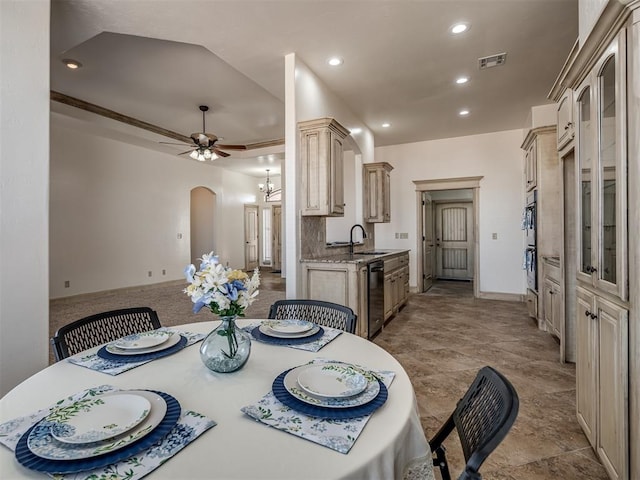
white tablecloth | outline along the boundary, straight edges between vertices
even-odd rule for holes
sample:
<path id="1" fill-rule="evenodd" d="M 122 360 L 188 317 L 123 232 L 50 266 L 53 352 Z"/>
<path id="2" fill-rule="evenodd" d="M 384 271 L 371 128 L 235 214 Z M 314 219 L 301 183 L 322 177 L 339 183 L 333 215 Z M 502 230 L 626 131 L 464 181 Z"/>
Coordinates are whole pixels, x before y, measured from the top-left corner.
<path id="1" fill-rule="evenodd" d="M 152 479 L 338 479 L 385 479 L 402 478 L 406 468 L 415 458 L 429 458 L 427 443 L 418 418 L 414 392 L 406 372 L 390 354 L 367 340 L 345 333 L 316 353 L 253 341 L 250 359 L 240 372 L 217 374 L 209 371 L 199 359 L 199 343 L 170 356 L 152 362 L 116 376 L 110 376 L 62 361 L 43 370 L 20 384 L 0 400 L 0 423 L 48 406 L 59 399 L 91 386 L 110 384 L 122 388 L 163 390 L 176 397 L 184 409 L 195 410 L 216 421 L 217 425 L 148 476 Z M 240 411 L 241 407 L 255 402 L 268 392 L 275 377 L 286 369 L 309 362 L 315 358 L 324 358 L 359 364 L 371 369 L 392 370 L 397 374 L 390 387 L 388 400 L 372 417 L 349 453 L 344 454 L 264 425 L 251 419 Z M 0 446 L 0 479 L 43 478 L 42 474 L 21 467 L 8 449 Z M 217 321 L 178 326 L 178 330 L 207 333 L 217 326 Z M 241 326 L 256 320 L 239 321 Z"/>

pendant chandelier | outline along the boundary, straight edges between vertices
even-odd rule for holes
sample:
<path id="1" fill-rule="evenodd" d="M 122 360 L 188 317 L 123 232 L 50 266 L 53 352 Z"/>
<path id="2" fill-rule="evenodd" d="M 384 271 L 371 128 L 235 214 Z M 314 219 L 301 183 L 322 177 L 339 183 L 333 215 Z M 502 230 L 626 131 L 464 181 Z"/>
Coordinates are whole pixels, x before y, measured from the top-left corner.
<path id="1" fill-rule="evenodd" d="M 259 183 L 258 186 L 259 186 L 259 190 L 265 194 L 265 200 L 267 200 L 274 191 L 274 184 L 270 182 L 269 169 L 266 169 L 267 175 L 266 179 L 266 183 Z"/>

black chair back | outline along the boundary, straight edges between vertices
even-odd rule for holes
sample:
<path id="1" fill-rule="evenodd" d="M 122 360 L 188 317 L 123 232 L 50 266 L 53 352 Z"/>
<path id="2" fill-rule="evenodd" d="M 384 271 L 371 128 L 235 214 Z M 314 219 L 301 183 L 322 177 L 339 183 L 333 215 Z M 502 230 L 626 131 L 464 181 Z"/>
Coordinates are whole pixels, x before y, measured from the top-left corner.
<path id="1" fill-rule="evenodd" d="M 271 306 L 269 314 L 269 319 L 299 319 L 309 321 L 321 325 L 343 330 L 349 333 L 355 333 L 357 317 L 351 308 L 341 305 L 329 302 L 314 300 L 298 299 L 278 300 Z"/>
<path id="2" fill-rule="evenodd" d="M 459 436 L 466 464 L 464 472 L 460 475 L 459 480 L 475 480 L 482 479 L 478 469 L 486 459 L 505 438 L 516 419 L 519 408 L 519 401 L 517 393 L 509 381 L 493 368 L 487 366 L 481 369 L 469 389 L 457 405 L 454 411 L 447 421 L 430 441 L 431 451 L 435 454 L 434 465 L 440 468 L 443 480 L 451 480 L 443 442 L 455 428 Z"/>
<path id="3" fill-rule="evenodd" d="M 60 328 L 55 334 L 51 341 L 56 360 L 60 360 L 92 347 L 115 340 L 127 335 L 157 329 L 161 327 L 157 312 L 148 307 L 138 307 L 134 308 L 122 309 L 100 313 L 77 320 Z"/>

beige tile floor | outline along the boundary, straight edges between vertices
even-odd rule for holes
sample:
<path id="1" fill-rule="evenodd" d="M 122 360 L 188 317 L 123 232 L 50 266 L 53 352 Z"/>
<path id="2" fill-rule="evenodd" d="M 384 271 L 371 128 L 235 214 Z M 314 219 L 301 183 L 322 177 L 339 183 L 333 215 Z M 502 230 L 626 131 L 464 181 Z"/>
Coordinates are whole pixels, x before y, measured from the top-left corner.
<path id="1" fill-rule="evenodd" d="M 509 435 L 482 467 L 483 478 L 501 480 L 578 479 L 582 480 L 607 479 L 605 472 L 590 448 L 575 419 L 575 366 L 558 362 L 558 344 L 551 336 L 538 330 L 528 317 L 523 303 L 473 299 L 471 284 L 460 282 L 438 282 L 428 293 L 411 296 L 406 306 L 391 320 L 374 340 L 398 359 L 412 378 L 427 439 L 431 437 L 451 412 L 482 366 L 491 364 L 513 382 L 520 398 L 520 413 Z M 191 303 L 182 290 L 184 282 L 177 281 L 157 285 L 85 295 L 50 301 L 50 329 L 52 333 L 60 326 L 83 316 L 112 309 L 146 305 L 157 310 L 164 326 L 210 320 L 209 312 L 191 313 Z M 284 283 L 280 277 L 263 271 L 260 299 L 247 310 L 247 317 L 266 318 L 271 302 L 284 297 Z M 462 469 L 462 453 L 455 435 L 447 444 L 454 479 Z"/>
<path id="2" fill-rule="evenodd" d="M 508 480 L 569 479 L 591 480 L 609 478 L 593 452 L 575 419 L 575 365 L 558 363 L 558 343 L 549 335 L 538 330 L 534 322 L 527 316 L 524 304 L 500 301 L 473 299 L 471 284 L 463 282 L 438 282 L 429 293 L 411 296 L 409 302 L 385 327 L 383 331 L 374 341 L 394 355 L 408 372 L 416 391 L 423 427 L 428 438 L 433 435 L 451 412 L 482 366 L 490 365 L 505 375 L 517 390 L 520 400 L 519 416 L 508 436 L 480 469 L 484 479 Z M 462 472 L 463 460 L 458 438 L 454 435 L 446 445 L 453 473 Z"/>

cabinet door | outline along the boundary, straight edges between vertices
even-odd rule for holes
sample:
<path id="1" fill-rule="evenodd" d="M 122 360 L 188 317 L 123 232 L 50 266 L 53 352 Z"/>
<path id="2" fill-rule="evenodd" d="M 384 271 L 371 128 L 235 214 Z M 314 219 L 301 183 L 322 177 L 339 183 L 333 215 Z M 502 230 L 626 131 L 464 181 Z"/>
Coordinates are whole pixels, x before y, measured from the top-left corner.
<path id="1" fill-rule="evenodd" d="M 591 118 L 593 118 L 592 105 L 593 90 L 591 86 L 591 79 L 587 78 L 577 91 L 576 102 L 576 139 L 578 150 L 578 160 L 576 164 L 576 169 L 578 204 L 577 261 L 578 270 L 577 277 L 586 282 L 591 282 L 592 256 L 592 244 L 594 240 L 592 236 L 592 216 L 591 212 L 592 200 L 592 179 L 593 157 L 595 138 L 593 134 Z"/>
<path id="2" fill-rule="evenodd" d="M 330 215 L 344 215 L 344 177 L 343 154 L 343 142 L 342 138 L 332 131 L 331 136 L 330 178 L 331 177 L 329 188 L 330 194 Z"/>
<path id="3" fill-rule="evenodd" d="M 598 342 L 597 346 L 598 358 L 598 421 L 597 452 L 611 479 L 627 479 L 628 424 L 627 410 L 628 388 L 628 351 L 627 347 L 628 339 L 628 311 L 602 299 L 596 296 L 596 305 L 598 328 Z"/>
<path id="4" fill-rule="evenodd" d="M 384 280 L 384 319 L 387 320 L 393 314 L 394 304 L 394 299 L 395 291 L 393 281 L 393 273 L 385 273 Z"/>
<path id="5" fill-rule="evenodd" d="M 560 150 L 574 138 L 572 98 L 572 89 L 567 89 L 561 98 L 557 105 L 557 123 L 558 127 L 557 132 L 557 149 Z"/>
<path id="6" fill-rule="evenodd" d="M 536 151 L 536 141 L 534 140 L 527 150 L 525 156 L 526 185 L 526 190 L 531 190 L 536 187 L 537 181 L 537 174 Z"/>
<path id="7" fill-rule="evenodd" d="M 368 338 L 368 270 L 366 266 L 363 267 L 358 270 L 358 276 L 359 308 L 357 318 L 356 333 L 363 338 Z"/>
<path id="8" fill-rule="evenodd" d="M 542 293 L 543 315 L 547 329 L 558 336 L 558 332 L 554 331 L 554 314 L 553 305 L 554 287 L 554 283 L 546 277 L 543 282 L 543 286 Z"/>
<path id="9" fill-rule="evenodd" d="M 585 290 L 578 287 L 576 291 L 577 295 L 576 319 L 576 399 L 577 419 L 591 445 L 595 448 L 596 442 L 596 399 L 597 385 L 596 381 L 597 367 L 597 324 L 593 307 L 594 299 L 593 295 Z"/>
<path id="10" fill-rule="evenodd" d="M 552 309 L 553 314 L 552 323 L 553 329 L 558 337 L 562 337 L 564 334 L 564 315 L 563 308 L 564 304 L 562 292 L 560 285 L 554 284 L 553 288 Z"/>
<path id="11" fill-rule="evenodd" d="M 597 168 L 595 179 L 598 195 L 592 201 L 593 226 L 597 225 L 597 252 L 592 258 L 595 269 L 592 269 L 596 287 L 626 299 L 626 185 L 627 181 L 625 131 L 625 89 L 624 37 L 619 36 L 611 45 L 596 68 L 597 100 L 597 119 L 598 145 Z"/>

